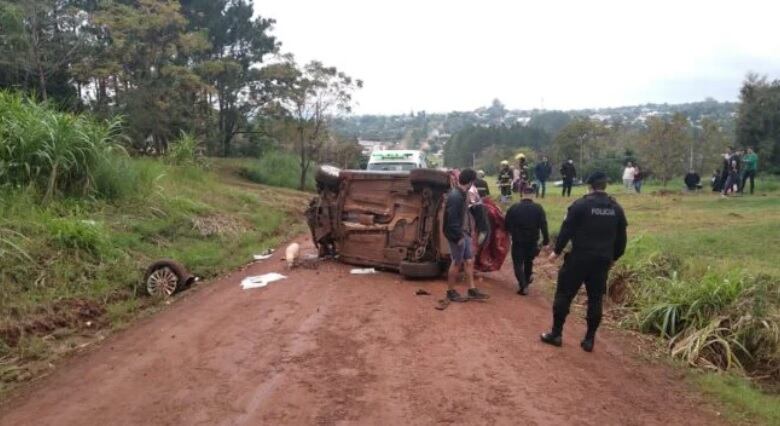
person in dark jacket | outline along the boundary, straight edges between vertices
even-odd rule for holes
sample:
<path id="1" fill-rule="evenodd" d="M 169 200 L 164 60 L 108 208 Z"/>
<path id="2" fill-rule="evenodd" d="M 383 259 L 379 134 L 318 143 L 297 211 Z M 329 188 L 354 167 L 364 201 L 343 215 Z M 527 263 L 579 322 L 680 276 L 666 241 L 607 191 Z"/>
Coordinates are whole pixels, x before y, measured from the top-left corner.
<path id="1" fill-rule="evenodd" d="M 702 185 L 700 184 L 701 180 L 700 176 L 692 169 L 684 176 L 684 182 L 688 191 L 695 191 L 702 188 Z"/>
<path id="2" fill-rule="evenodd" d="M 471 218 L 469 213 L 468 198 L 467 193 L 476 180 L 476 173 L 471 169 L 465 169 L 460 172 L 457 186 L 451 189 L 446 199 L 443 231 L 449 245 L 451 257 L 451 264 L 448 274 L 448 283 L 447 298 L 452 301 L 464 301 L 455 288 L 456 279 L 462 267 L 469 287 L 467 294 L 470 299 L 486 299 L 490 296 L 480 292 L 475 286 L 473 281 L 474 261 L 474 255 L 472 251 L 471 230 Z"/>
<path id="3" fill-rule="evenodd" d="M 547 156 L 542 157 L 542 161 L 536 164 L 534 171 L 535 178 L 538 183 L 536 190 L 536 197 L 539 197 L 541 193 L 541 198 L 544 198 L 546 191 L 546 182 L 549 178 L 552 172 L 552 168 L 549 162 Z"/>
<path id="4" fill-rule="evenodd" d="M 571 196 L 571 191 L 576 174 L 576 170 L 572 160 L 570 159 L 561 166 L 560 171 L 562 178 L 563 183 L 562 188 L 562 196 Z"/>
<path id="5" fill-rule="evenodd" d="M 593 350 L 596 332 L 602 318 L 602 297 L 606 290 L 606 283 L 610 266 L 624 254 L 627 241 L 627 221 L 623 210 L 616 200 L 606 193 L 607 177 L 604 173 L 596 172 L 588 178 L 590 193 L 570 205 L 549 260 L 553 261 L 561 254 L 568 243 L 572 241 L 572 251 L 564 257 L 564 262 L 558 273 L 556 292 L 553 305 L 553 326 L 551 331 L 541 335 L 541 340 L 545 343 L 561 347 L 564 322 L 569 312 L 571 303 L 584 281 L 588 297 L 587 318 L 587 333 L 581 343 L 581 348 L 589 353 Z"/>
<path id="6" fill-rule="evenodd" d="M 635 169 L 633 185 L 635 190 L 637 194 L 640 194 L 644 178 L 644 174 L 638 165 L 635 165 L 634 168 Z"/>
<path id="7" fill-rule="evenodd" d="M 474 184 L 478 192 L 480 198 L 484 198 L 490 195 L 489 187 L 487 183 L 484 179 L 486 173 L 480 169 L 477 173 L 477 178 Z"/>
<path id="8" fill-rule="evenodd" d="M 534 258 L 539 254 L 539 238 L 541 233 L 543 247 L 549 243 L 548 229 L 545 210 L 531 199 L 531 191 L 522 194 L 521 201 L 511 206 L 505 217 L 506 230 L 510 233 L 512 241 L 512 248 L 511 252 L 515 276 L 518 282 L 518 295 L 528 295 L 528 286 L 532 283 L 533 265 Z"/>

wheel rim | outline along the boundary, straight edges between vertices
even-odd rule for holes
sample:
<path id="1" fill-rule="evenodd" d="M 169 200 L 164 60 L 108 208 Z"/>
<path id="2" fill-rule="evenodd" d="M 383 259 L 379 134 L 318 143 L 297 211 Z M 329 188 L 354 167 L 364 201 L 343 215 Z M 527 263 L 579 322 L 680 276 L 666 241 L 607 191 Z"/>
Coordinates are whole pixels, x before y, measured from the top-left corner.
<path id="1" fill-rule="evenodd" d="M 147 290 L 150 295 L 157 296 L 155 295 L 170 296 L 175 292 L 178 282 L 178 277 L 168 266 L 157 269 L 152 272 L 147 280 Z"/>

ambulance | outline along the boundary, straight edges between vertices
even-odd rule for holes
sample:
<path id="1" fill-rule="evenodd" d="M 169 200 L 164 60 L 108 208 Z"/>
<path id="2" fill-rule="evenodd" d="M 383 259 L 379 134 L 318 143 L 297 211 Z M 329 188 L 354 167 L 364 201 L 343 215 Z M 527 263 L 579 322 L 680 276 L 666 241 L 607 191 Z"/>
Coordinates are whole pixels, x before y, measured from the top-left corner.
<path id="1" fill-rule="evenodd" d="M 403 171 L 409 171 L 413 169 L 428 167 L 424 152 L 417 150 L 378 150 L 371 153 L 367 167 L 368 171 L 390 171 L 394 172 Z"/>

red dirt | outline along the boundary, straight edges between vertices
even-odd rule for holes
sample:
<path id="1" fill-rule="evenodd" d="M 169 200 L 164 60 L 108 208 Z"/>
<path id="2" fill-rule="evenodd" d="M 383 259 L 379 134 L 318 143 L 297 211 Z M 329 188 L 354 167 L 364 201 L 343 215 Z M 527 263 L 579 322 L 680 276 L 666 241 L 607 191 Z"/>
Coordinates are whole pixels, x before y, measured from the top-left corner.
<path id="1" fill-rule="evenodd" d="M 563 349 L 540 344 L 538 334 L 550 325 L 550 303 L 542 288 L 552 285 L 540 274 L 528 297 L 516 296 L 509 263 L 501 271 L 485 275 L 478 285 L 493 297 L 485 303 L 452 304 L 445 312 L 433 308 L 446 287 L 443 281 L 408 282 L 389 272 L 365 276 L 349 275 L 350 266 L 327 261 L 317 269 L 299 269 L 289 272 L 289 278 L 263 289 L 242 290 L 238 284 L 244 276 L 284 270 L 279 253 L 273 258 L 210 283 L 175 301 L 167 310 L 140 321 L 137 325 L 110 338 L 92 352 L 74 356 L 50 376 L 36 382 L 0 406 L 0 425 L 211 424 L 421 424 L 444 423 L 485 424 L 718 424 L 722 420 L 683 383 L 681 372 L 639 360 L 632 340 L 621 333 L 604 329 L 593 354 L 581 352 L 578 343 L 584 331 L 582 316 L 574 313 L 569 321 Z M 434 296 L 415 296 L 417 288 L 426 288 Z"/>

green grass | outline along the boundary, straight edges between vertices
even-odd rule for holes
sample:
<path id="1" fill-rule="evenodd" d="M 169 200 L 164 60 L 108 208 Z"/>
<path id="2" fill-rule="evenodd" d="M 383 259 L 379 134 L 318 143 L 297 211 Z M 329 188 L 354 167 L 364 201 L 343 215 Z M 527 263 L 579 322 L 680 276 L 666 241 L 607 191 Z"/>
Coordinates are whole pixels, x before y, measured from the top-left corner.
<path id="1" fill-rule="evenodd" d="M 741 423 L 748 422 L 769 425 L 780 425 L 780 396 L 767 394 L 757 389 L 743 378 L 731 375 L 709 374 L 702 374 L 697 377 L 696 381 L 706 394 L 718 399 L 723 405 L 719 411 L 725 413 L 728 419 L 734 422 Z"/>
<path id="2" fill-rule="evenodd" d="M 0 190 L 0 395 L 13 381 L 26 380 L 38 374 L 43 366 L 70 350 L 75 337 L 94 334 L 98 330 L 124 326 L 136 316 L 160 302 L 144 296 L 139 289 L 144 269 L 155 259 L 172 258 L 184 263 L 195 275 L 208 278 L 248 263 L 253 253 L 278 245 L 291 235 L 302 231 L 301 212 L 308 202 L 309 194 L 257 185 L 237 178 L 238 170 L 232 162 L 214 159 L 214 170 L 204 170 L 189 166 L 175 166 L 151 159 L 127 159 L 129 165 L 137 173 L 153 177 L 149 188 L 132 196 L 111 200 L 88 198 L 59 198 L 41 204 L 40 192 L 33 188 Z"/>
<path id="3" fill-rule="evenodd" d="M 626 254 L 613 269 L 610 282 L 613 297 L 619 295 L 617 303 L 623 326 L 657 335 L 668 344 L 670 356 L 705 370 L 729 370 L 741 377 L 762 377 L 762 386 L 780 379 L 780 249 L 780 187 L 776 178 L 763 177 L 756 182 L 757 194 L 725 198 L 711 192 L 683 193 L 681 182 L 671 182 L 665 189 L 652 183 L 643 188 L 643 194 L 628 193 L 618 184 L 607 188 L 623 206 L 629 222 L 629 246 Z M 770 402 L 777 403 L 778 397 L 748 386 L 745 378 L 724 380 L 718 373 L 702 374 L 702 388 L 727 405 L 727 414 L 767 424 L 778 424 L 777 408 L 764 406 Z M 557 233 L 568 205 L 586 193 L 584 187 L 575 187 L 571 198 L 561 198 L 560 188 L 548 187 L 547 198 L 539 201 L 546 210 L 551 232 Z M 488 177 L 491 193 L 498 194 L 495 179 Z"/>
<path id="4" fill-rule="evenodd" d="M 283 152 L 271 152 L 264 155 L 258 160 L 252 160 L 246 159 L 242 160 L 242 175 L 254 182 L 277 187 L 282 187 L 294 189 L 298 189 L 300 185 L 301 168 L 299 164 L 299 159 L 294 155 Z M 305 186 L 305 190 L 314 190 L 315 186 L 313 175 L 315 170 L 315 164 L 308 170 Z"/>

